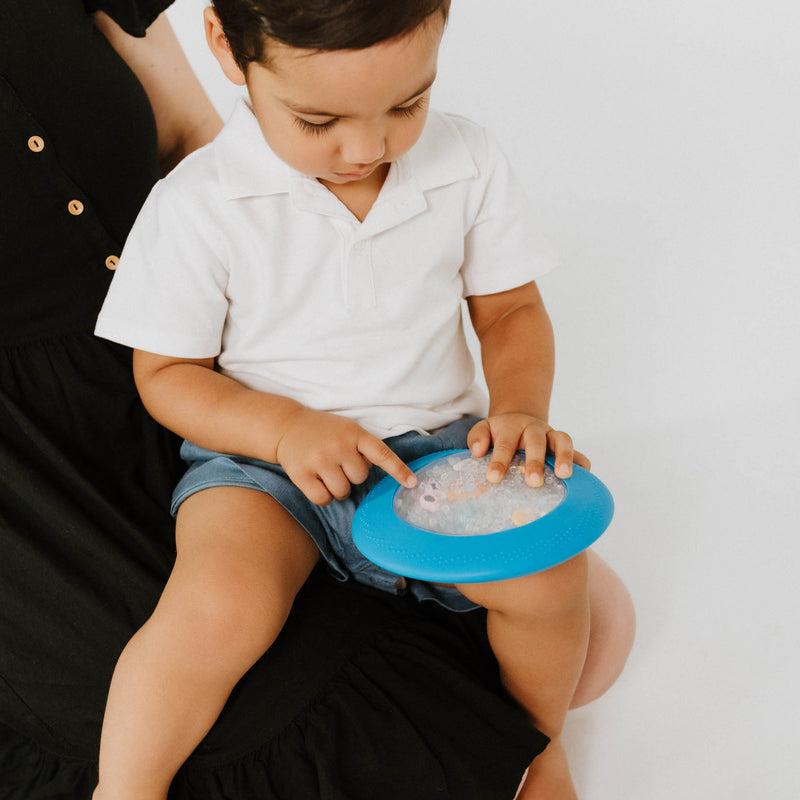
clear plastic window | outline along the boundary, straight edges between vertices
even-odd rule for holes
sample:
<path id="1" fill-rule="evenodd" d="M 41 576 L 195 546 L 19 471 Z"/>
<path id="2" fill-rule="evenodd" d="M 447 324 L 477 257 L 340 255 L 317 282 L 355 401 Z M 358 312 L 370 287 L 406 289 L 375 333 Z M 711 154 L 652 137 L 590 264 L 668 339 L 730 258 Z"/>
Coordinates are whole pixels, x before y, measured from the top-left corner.
<path id="1" fill-rule="evenodd" d="M 487 482 L 485 475 L 491 459 L 489 455 L 474 460 L 468 453 L 451 455 L 435 460 L 416 471 L 418 482 L 414 489 L 400 488 L 394 496 L 394 511 L 399 518 L 412 526 L 432 532 L 457 536 L 470 536 L 491 534 L 528 524 L 548 514 L 562 502 L 566 495 L 566 486 L 554 473 L 550 467 L 546 465 L 544 485 L 536 488 L 528 486 L 524 479 L 524 456 L 518 453 L 513 460 L 507 474 L 498 485 Z"/>

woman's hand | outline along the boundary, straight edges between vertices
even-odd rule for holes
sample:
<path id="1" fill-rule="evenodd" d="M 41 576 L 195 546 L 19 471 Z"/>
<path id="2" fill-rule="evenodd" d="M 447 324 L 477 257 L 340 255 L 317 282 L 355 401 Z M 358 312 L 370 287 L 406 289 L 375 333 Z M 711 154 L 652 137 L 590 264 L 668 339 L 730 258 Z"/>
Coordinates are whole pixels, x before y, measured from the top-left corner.
<path id="1" fill-rule="evenodd" d="M 588 458 L 574 449 L 571 437 L 566 432 L 554 430 L 547 422 L 524 413 L 511 413 L 496 414 L 477 423 L 471 430 L 468 437 L 468 445 L 474 458 L 482 457 L 493 447 L 492 459 L 486 473 L 487 480 L 495 484 L 502 480 L 514 455 L 520 450 L 525 451 L 525 479 L 527 484 L 533 487 L 541 486 L 543 482 L 545 457 L 548 452 L 554 454 L 554 471 L 558 478 L 567 478 L 571 476 L 573 463 L 590 470 L 591 465 Z"/>
<path id="2" fill-rule="evenodd" d="M 345 499 L 349 494 L 352 486 L 365 482 L 372 465 L 378 466 L 407 488 L 416 485 L 416 479 L 412 471 L 382 440 L 371 434 L 354 421 L 345 417 L 301 407 L 284 420 L 284 429 L 278 441 L 276 451 L 278 461 L 289 477 L 310 501 L 318 505 L 327 505 L 334 499 Z"/>

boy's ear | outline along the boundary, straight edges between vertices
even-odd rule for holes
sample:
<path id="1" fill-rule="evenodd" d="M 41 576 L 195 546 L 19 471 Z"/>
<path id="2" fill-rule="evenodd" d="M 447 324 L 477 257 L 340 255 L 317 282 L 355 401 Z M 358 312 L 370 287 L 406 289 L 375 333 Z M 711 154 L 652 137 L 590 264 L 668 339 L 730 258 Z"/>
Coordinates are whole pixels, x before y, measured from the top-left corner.
<path id="1" fill-rule="evenodd" d="M 212 53 L 219 63 L 225 76 L 235 84 L 241 86 L 246 84 L 246 77 L 234 58 L 231 49 L 216 11 L 211 7 L 205 7 L 204 12 L 204 24 L 207 42 Z"/>

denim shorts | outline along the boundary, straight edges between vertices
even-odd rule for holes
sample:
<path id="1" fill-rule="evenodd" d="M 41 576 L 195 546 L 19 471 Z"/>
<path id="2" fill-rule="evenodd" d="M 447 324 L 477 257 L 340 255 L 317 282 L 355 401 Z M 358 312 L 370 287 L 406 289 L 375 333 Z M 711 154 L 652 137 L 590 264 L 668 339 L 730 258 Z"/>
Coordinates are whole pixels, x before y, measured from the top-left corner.
<path id="1" fill-rule="evenodd" d="M 249 458 L 211 452 L 185 440 L 181 449 L 181 456 L 190 466 L 173 493 L 172 514 L 176 514 L 179 506 L 187 497 L 203 489 L 219 486 L 239 486 L 265 492 L 279 502 L 309 534 L 316 544 L 332 575 L 342 581 L 353 580 L 393 594 L 409 593 L 419 600 L 432 600 L 453 611 L 470 611 L 478 607 L 454 588 L 406 578 L 389 572 L 372 563 L 361 554 L 352 541 L 351 528 L 356 509 L 366 495 L 387 473 L 373 465 L 365 482 L 352 487 L 351 494 L 343 500 L 333 500 L 328 506 L 318 506 L 309 501 L 287 476 L 280 466 Z M 444 450 L 466 448 L 467 434 L 478 419 L 466 416 L 431 434 L 423 434 L 413 431 L 386 439 L 386 443 L 405 463 Z"/>

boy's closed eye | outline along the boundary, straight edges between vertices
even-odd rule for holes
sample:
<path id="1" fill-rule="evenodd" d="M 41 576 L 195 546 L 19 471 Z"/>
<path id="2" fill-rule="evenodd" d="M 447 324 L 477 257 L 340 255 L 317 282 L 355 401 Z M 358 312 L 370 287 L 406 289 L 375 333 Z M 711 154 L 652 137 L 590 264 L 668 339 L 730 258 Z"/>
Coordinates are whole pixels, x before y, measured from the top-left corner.
<path id="1" fill-rule="evenodd" d="M 315 135 L 319 135 L 328 131 L 339 121 L 340 117 L 333 117 L 323 122 L 313 122 L 302 117 L 295 115 L 293 123 L 303 131 Z M 390 109 L 388 113 L 393 117 L 410 118 L 425 108 L 428 98 L 426 94 L 418 97 L 410 103 Z"/>
<path id="2" fill-rule="evenodd" d="M 331 129 L 336 122 L 338 118 L 334 118 L 322 123 L 313 123 L 300 117 L 295 116 L 293 122 L 295 126 L 299 128 L 304 132 L 314 135 L 320 135 Z"/>

